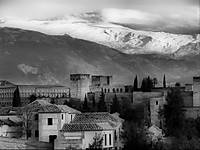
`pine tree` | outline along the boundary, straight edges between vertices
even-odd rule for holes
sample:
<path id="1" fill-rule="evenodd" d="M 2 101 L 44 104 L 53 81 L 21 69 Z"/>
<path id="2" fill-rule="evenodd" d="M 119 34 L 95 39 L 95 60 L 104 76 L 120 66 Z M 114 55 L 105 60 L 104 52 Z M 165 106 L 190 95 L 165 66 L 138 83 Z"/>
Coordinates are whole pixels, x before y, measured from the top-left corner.
<path id="1" fill-rule="evenodd" d="M 92 98 L 92 109 L 95 113 L 96 109 L 96 106 L 95 95 L 93 95 Z"/>
<path id="2" fill-rule="evenodd" d="M 101 92 L 100 98 L 98 104 L 98 111 L 101 112 L 106 112 L 107 110 L 107 109 L 105 101 L 105 94 L 103 93 L 103 89 Z"/>
<path id="3" fill-rule="evenodd" d="M 89 112 L 88 102 L 86 94 L 85 96 L 83 106 L 83 112 Z"/>
<path id="4" fill-rule="evenodd" d="M 138 91 L 138 83 L 137 74 L 134 80 L 134 88 L 133 86 L 134 91 Z"/>
<path id="5" fill-rule="evenodd" d="M 166 80 L 165 75 L 164 73 L 163 82 L 163 88 L 166 88 Z"/>
<path id="6" fill-rule="evenodd" d="M 115 113 L 116 112 L 120 113 L 120 105 L 116 95 L 115 93 L 115 96 L 114 96 L 111 108 L 111 113 Z"/>
<path id="7" fill-rule="evenodd" d="M 183 99 L 181 95 L 181 92 L 179 87 L 175 87 L 177 88 L 171 88 L 170 91 L 169 91 L 166 99 L 167 103 L 168 104 L 164 105 L 164 109 L 162 110 L 161 111 L 161 116 L 163 116 L 165 121 L 166 132 L 168 135 L 177 136 L 180 134 L 181 134 L 184 123 L 184 113 L 182 108 L 183 106 Z"/>
<path id="8" fill-rule="evenodd" d="M 13 99 L 13 104 L 12 102 L 13 107 L 20 107 L 21 105 L 21 101 L 20 94 L 18 86 L 17 86 L 14 92 Z"/>
<path id="9" fill-rule="evenodd" d="M 153 87 L 153 83 L 151 78 L 149 77 L 151 76 L 148 76 L 147 81 L 147 92 L 151 92 L 151 91 Z"/>

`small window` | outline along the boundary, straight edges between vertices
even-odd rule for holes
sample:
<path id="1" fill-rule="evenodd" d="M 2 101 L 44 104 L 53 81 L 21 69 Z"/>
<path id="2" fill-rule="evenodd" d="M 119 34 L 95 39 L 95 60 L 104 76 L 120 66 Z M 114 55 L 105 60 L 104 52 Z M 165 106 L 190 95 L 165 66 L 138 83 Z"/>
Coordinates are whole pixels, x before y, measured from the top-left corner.
<path id="1" fill-rule="evenodd" d="M 110 133 L 109 136 L 109 145 L 112 145 L 112 138 Z"/>
<path id="2" fill-rule="evenodd" d="M 105 145 L 106 147 L 107 143 L 107 135 L 105 133 L 105 140 L 104 138 Z"/>
<path id="3" fill-rule="evenodd" d="M 38 114 L 35 114 L 35 120 L 38 120 Z"/>
<path id="4" fill-rule="evenodd" d="M 108 94 L 110 91 L 110 89 L 108 89 Z"/>
<path id="5" fill-rule="evenodd" d="M 115 88 L 113 88 L 113 93 L 115 93 Z"/>
<path id="6" fill-rule="evenodd" d="M 39 137 L 39 131 L 37 130 L 35 130 L 35 137 Z"/>
<path id="7" fill-rule="evenodd" d="M 53 118 L 48 118 L 48 125 L 53 125 Z"/>
<path id="8" fill-rule="evenodd" d="M 118 94 L 119 90 L 117 87 L 117 92 Z"/>
<path id="9" fill-rule="evenodd" d="M 61 116 L 62 120 L 64 119 L 63 113 Z"/>
<path id="10" fill-rule="evenodd" d="M 104 89 L 104 93 L 106 93 L 106 89 Z"/>
<path id="11" fill-rule="evenodd" d="M 73 118 L 73 117 L 71 114 L 71 122 Z"/>
<path id="12" fill-rule="evenodd" d="M 158 101 L 156 101 L 156 105 L 158 105 Z"/>
<path id="13" fill-rule="evenodd" d="M 123 91 L 122 87 L 121 89 L 120 87 L 120 93 L 124 92 Z"/>

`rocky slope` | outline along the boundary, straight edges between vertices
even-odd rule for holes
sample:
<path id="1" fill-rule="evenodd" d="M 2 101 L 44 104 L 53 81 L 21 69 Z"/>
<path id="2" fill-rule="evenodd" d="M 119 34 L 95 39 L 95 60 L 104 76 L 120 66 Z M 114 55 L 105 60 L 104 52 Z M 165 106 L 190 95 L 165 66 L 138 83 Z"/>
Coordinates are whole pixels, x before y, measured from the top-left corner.
<path id="1" fill-rule="evenodd" d="M 37 32 L 11 28 L 0 28 L 0 78 L 9 80 L 18 83 L 51 84 L 57 84 L 55 83 L 66 84 L 69 82 L 69 73 L 82 73 L 105 74 L 114 75 L 114 81 L 122 83 L 126 83 L 130 84 L 137 73 L 140 78 L 144 76 L 150 75 L 157 78 L 161 81 L 164 73 L 167 77 L 167 80 L 171 82 L 179 81 L 190 82 L 191 77 L 200 73 L 200 55 L 193 55 L 186 57 L 182 57 L 178 59 L 174 59 L 170 56 L 157 54 L 126 54 L 122 53 L 117 50 L 95 43 L 78 39 L 75 39 L 69 36 L 58 36 L 48 35 Z"/>

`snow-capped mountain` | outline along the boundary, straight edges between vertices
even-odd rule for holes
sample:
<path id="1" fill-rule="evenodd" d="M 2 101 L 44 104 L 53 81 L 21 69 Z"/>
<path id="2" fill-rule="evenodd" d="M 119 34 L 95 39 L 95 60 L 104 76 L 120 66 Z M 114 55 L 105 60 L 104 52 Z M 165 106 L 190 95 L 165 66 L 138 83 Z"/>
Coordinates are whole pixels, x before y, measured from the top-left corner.
<path id="1" fill-rule="evenodd" d="M 194 54 L 199 54 L 200 50 L 198 46 L 196 48 L 196 53 L 192 52 L 192 47 L 190 46 L 191 51 L 185 48 L 189 45 L 197 44 L 200 43 L 200 34 L 187 35 L 179 34 L 175 34 L 163 32 L 156 32 L 150 31 L 134 30 L 130 28 L 124 26 L 106 22 L 101 20 L 100 16 L 97 14 L 90 13 L 92 14 L 74 16 L 75 15 L 43 20 L 6 20 L 0 24 L 1 27 L 15 27 L 30 30 L 38 31 L 46 34 L 53 35 L 62 35 L 67 34 L 73 37 L 73 38 L 82 39 L 89 41 L 95 42 L 118 50 L 121 52 L 128 54 L 147 54 L 145 53 L 175 54 L 174 56 L 179 56 Z M 91 22 L 91 17 L 93 18 Z M 180 55 L 180 50 L 182 51 Z M 187 52 L 183 52 L 187 50 Z"/>

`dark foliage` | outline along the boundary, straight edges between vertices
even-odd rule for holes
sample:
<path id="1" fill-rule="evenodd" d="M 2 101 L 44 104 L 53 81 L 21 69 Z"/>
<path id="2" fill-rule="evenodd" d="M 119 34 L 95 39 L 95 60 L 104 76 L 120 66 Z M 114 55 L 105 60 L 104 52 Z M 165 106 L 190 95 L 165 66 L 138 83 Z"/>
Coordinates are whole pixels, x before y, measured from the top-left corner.
<path id="1" fill-rule="evenodd" d="M 37 98 L 36 94 L 33 94 L 28 97 L 30 98 L 28 98 L 30 103 L 31 103 L 37 99 Z"/>
<path id="2" fill-rule="evenodd" d="M 13 99 L 13 104 L 12 102 L 13 106 L 14 107 L 20 107 L 21 105 L 21 101 L 20 94 L 18 86 L 17 86 L 14 92 Z"/>
<path id="3" fill-rule="evenodd" d="M 107 110 L 106 104 L 105 101 L 105 93 L 104 95 L 103 91 L 102 89 L 101 93 L 98 104 L 98 112 L 106 112 Z"/>
<path id="4" fill-rule="evenodd" d="M 111 113 L 115 113 L 116 112 L 120 113 L 120 105 L 116 95 L 115 93 L 115 96 L 114 96 L 111 108 Z"/>
<path id="5" fill-rule="evenodd" d="M 178 136 L 180 135 L 184 125 L 184 114 L 182 109 L 183 103 L 183 101 L 180 90 L 177 86 L 176 88 L 171 88 L 170 91 L 169 91 L 166 99 L 167 103 L 168 104 L 164 105 L 164 109 L 161 111 L 161 115 L 163 115 L 165 119 L 165 126 L 166 134 L 172 136 Z"/>
<path id="6" fill-rule="evenodd" d="M 134 84 L 133 89 L 134 91 L 138 91 L 138 83 L 137 74 L 134 80 Z"/>

